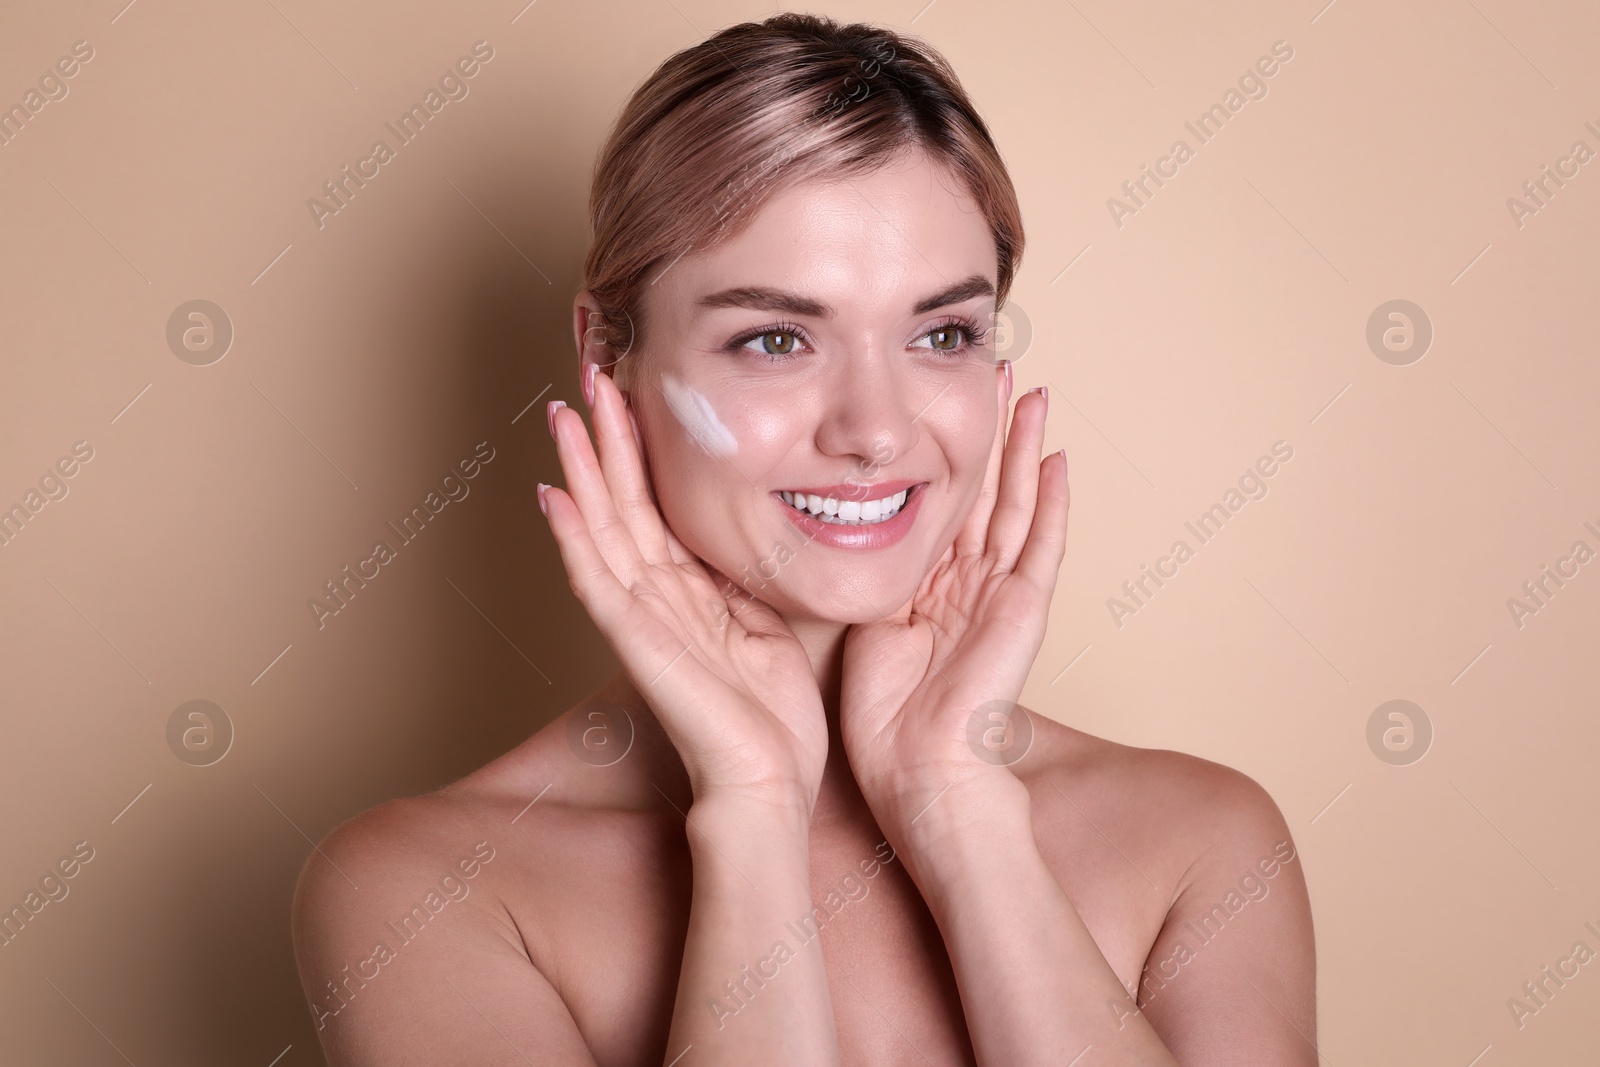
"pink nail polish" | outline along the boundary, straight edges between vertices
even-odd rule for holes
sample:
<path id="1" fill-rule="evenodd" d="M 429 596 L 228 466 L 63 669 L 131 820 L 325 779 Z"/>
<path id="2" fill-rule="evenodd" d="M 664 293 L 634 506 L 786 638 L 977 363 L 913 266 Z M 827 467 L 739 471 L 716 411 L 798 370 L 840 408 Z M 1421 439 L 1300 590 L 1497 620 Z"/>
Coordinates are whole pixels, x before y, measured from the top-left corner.
<path id="1" fill-rule="evenodd" d="M 594 378 L 597 368 L 597 364 L 587 361 L 583 364 L 582 373 L 582 386 L 586 402 L 592 409 L 594 404 Z"/>
<path id="2" fill-rule="evenodd" d="M 548 516 L 547 503 L 545 493 L 548 487 L 546 483 L 537 483 L 536 491 L 539 505 L 542 513 Z"/>
<path id="3" fill-rule="evenodd" d="M 1005 363 L 1005 377 L 1008 395 L 1014 392 L 1014 382 L 1012 361 L 1008 360 Z"/>
<path id="4" fill-rule="evenodd" d="M 555 433 L 554 419 L 557 409 L 566 406 L 565 402 L 560 400 L 550 401 L 547 408 L 547 420 L 550 433 L 554 439 Z"/>

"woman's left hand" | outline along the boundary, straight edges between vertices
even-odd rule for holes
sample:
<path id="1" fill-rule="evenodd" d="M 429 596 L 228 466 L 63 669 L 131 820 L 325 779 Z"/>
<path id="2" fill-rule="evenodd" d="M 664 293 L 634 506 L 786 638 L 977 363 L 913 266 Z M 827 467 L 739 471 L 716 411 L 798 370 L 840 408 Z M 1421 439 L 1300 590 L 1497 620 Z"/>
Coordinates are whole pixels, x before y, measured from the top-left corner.
<path id="1" fill-rule="evenodd" d="M 1064 451 L 1040 460 L 1047 407 L 1047 393 L 1034 389 L 1017 401 L 1008 433 L 1001 418 L 981 495 L 956 539 L 896 618 L 851 626 L 845 641 L 841 698 L 841 734 L 855 779 L 885 832 L 903 830 L 934 797 L 950 786 L 1016 781 L 1008 767 L 1017 754 L 995 744 L 1005 731 L 1029 728 L 1016 702 L 1041 646 L 1064 549 L 1070 498 Z"/>

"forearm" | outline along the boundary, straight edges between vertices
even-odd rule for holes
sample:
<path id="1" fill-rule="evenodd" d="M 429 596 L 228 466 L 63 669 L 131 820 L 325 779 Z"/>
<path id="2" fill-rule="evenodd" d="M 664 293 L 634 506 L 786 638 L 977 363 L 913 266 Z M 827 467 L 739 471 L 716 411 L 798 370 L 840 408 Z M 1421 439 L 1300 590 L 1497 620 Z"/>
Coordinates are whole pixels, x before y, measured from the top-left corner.
<path id="1" fill-rule="evenodd" d="M 811 911 L 809 868 L 809 816 L 804 802 L 778 804 L 718 797 L 696 801 L 689 813 L 687 830 L 693 865 L 693 892 L 689 922 L 666 1059 L 668 1063 L 692 1046 L 683 1063 L 699 1065 L 746 1064 L 778 1058 L 801 1067 L 833 1067 L 840 1059 L 822 949 L 801 943 L 787 926 Z"/>
<path id="2" fill-rule="evenodd" d="M 951 786 L 902 830 L 901 855 L 939 925 L 954 971 L 979 1064 L 1066 1066 L 1092 1045 L 1089 1061 L 1102 1067 L 1112 1065 L 1178 1067 L 1175 1059 L 1135 1005 L 1040 854 L 1033 835 L 1027 787 L 1010 777 L 980 786 Z"/>

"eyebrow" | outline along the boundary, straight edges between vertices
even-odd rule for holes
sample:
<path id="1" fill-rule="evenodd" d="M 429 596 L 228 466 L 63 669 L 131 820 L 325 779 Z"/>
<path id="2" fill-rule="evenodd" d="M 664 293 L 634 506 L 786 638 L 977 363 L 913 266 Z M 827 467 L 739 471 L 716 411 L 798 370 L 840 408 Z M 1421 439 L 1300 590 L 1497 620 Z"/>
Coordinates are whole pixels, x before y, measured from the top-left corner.
<path id="1" fill-rule="evenodd" d="M 790 314 L 820 318 L 834 318 L 835 309 L 815 299 L 785 290 L 769 287 L 734 287 L 704 296 L 697 303 L 703 308 L 726 308 L 737 307 L 784 312 Z M 994 285 L 982 274 L 974 274 L 916 302 L 910 314 L 918 315 L 979 296 L 995 295 Z"/>

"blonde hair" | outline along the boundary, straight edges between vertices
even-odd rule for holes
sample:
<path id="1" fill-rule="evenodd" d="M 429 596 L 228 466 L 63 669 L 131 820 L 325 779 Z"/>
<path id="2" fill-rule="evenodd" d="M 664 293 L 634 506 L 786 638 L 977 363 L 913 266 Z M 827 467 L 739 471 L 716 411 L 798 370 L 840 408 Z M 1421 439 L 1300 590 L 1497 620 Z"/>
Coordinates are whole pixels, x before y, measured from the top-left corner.
<path id="1" fill-rule="evenodd" d="M 584 264 L 585 284 L 600 307 L 605 342 L 617 360 L 640 344 L 646 325 L 642 298 L 650 282 L 690 249 L 704 250 L 733 235 L 770 196 L 808 180 L 836 180 L 861 175 L 917 149 L 959 176 L 989 224 L 998 250 L 997 307 L 1003 305 L 1021 260 L 1024 240 L 1018 199 L 994 140 L 944 57 L 921 40 L 865 23 L 842 24 L 816 14 L 782 13 L 760 22 L 739 23 L 671 56 L 636 89 L 617 119 L 595 162 L 589 208 L 593 240 Z"/>

